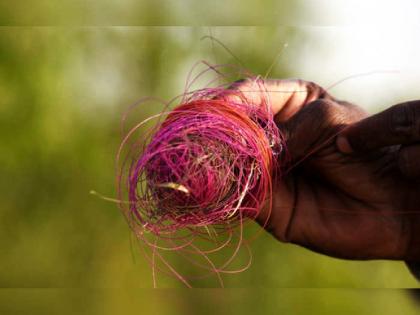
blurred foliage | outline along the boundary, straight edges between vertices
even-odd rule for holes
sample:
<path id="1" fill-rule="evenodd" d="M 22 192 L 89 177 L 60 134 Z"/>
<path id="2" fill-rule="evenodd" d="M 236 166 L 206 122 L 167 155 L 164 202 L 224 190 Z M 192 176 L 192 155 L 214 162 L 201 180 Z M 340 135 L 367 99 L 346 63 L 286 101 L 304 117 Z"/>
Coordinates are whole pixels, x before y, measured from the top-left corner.
<path id="1" fill-rule="evenodd" d="M 200 38 L 211 34 L 230 48 L 245 66 L 253 72 L 264 75 L 285 43 L 300 37 L 299 29 L 284 27 L 274 28 L 262 27 L 194 27 L 2 27 L 0 31 L 0 189 L 1 193 L 0 230 L 0 286 L 11 288 L 63 288 L 59 290 L 3 290 L 0 294 L 0 313 L 43 314 L 47 311 L 108 314 L 134 312 L 168 314 L 221 313 L 239 309 L 243 314 L 281 310 L 291 313 L 334 314 L 344 306 L 348 310 L 339 314 L 370 314 L 373 310 L 385 314 L 415 314 L 418 310 L 405 292 L 369 291 L 369 298 L 375 301 L 367 305 L 364 291 L 260 289 L 267 288 L 381 288 L 417 286 L 401 262 L 357 262 L 339 260 L 312 253 L 296 246 L 279 243 L 265 233 L 252 243 L 253 262 L 250 270 L 225 277 L 226 287 L 240 287 L 246 289 L 218 291 L 149 291 L 142 288 L 152 288 L 151 271 L 135 245 L 131 244 L 127 225 L 116 205 L 88 194 L 93 189 L 108 196 L 114 196 L 114 159 L 120 139 L 120 119 L 124 111 L 141 97 L 154 96 L 169 99 L 181 93 L 188 72 L 197 61 L 204 60 L 218 64 L 239 64 L 237 60 L 221 46 Z M 271 73 L 273 77 L 293 76 L 293 53 L 279 58 Z M 141 106 L 132 119 L 139 121 L 160 111 L 161 106 Z M 66 2 L 60 11 L 64 15 L 76 14 L 78 5 L 89 6 L 89 2 Z M 183 287 L 175 279 L 159 277 L 158 285 L 162 287 Z M 35 12 L 42 12 L 60 4 L 43 0 Z M 216 287 L 214 279 L 199 283 L 205 287 Z M 30 11 L 22 8 L 13 14 L 25 16 Z M 4 18 L 8 4 L 3 3 L 0 11 Z M 261 299 L 254 292 L 255 287 L 262 295 Z M 199 8 L 198 2 L 190 3 L 195 8 Z M 144 14 L 157 10 L 155 6 Z M 254 231 L 259 227 L 251 226 L 250 231 Z"/>
<path id="2" fill-rule="evenodd" d="M 23 0 L 16 0 L 12 2 L 0 2 L 0 25 L 104 25 L 175 25 L 179 26 L 188 25 L 268 25 L 276 22 L 280 19 L 283 23 L 287 22 L 292 25 L 299 21 L 308 22 L 308 16 L 302 13 L 294 14 L 295 8 L 304 5 L 306 0 L 298 0 L 294 3 L 289 0 L 260 0 L 257 6 L 263 10 L 256 10 L 256 4 L 248 0 L 235 0 L 227 2 L 222 0 L 215 0 L 206 2 L 191 0 L 181 0 L 177 1 L 165 0 L 144 0 L 140 1 L 130 0 L 113 1 L 109 0 L 98 1 L 94 0 L 65 0 L 61 1 L 47 0 L 37 0 L 35 6 Z"/>

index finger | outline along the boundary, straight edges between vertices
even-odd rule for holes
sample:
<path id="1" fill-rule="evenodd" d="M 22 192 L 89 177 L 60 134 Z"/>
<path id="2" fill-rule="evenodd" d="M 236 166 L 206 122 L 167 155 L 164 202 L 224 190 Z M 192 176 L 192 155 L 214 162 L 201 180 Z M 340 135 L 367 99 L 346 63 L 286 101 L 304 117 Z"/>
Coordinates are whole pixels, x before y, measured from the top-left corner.
<path id="1" fill-rule="evenodd" d="M 244 80 L 240 80 L 231 85 L 222 97 L 226 97 L 235 101 L 240 101 L 243 96 L 248 102 L 258 106 L 269 100 L 272 111 L 279 123 L 287 120 L 300 110 L 303 106 L 317 99 L 330 97 L 326 91 L 315 83 L 298 79 L 271 79 L 263 80 L 259 78 L 249 78 Z"/>
<path id="2" fill-rule="evenodd" d="M 388 146 L 402 144 L 411 144 L 420 141 L 420 101 L 416 100 L 395 105 L 384 111 L 369 117 L 347 127 L 337 139 L 337 146 L 339 150 L 345 153 L 358 152 L 364 152 Z"/>

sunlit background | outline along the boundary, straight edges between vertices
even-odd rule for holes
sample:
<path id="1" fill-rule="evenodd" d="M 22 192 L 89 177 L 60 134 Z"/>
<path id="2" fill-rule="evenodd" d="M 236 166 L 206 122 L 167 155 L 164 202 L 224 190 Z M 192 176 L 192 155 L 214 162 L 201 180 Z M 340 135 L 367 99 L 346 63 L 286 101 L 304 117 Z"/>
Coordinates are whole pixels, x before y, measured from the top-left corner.
<path id="1" fill-rule="evenodd" d="M 317 82 L 337 97 L 356 103 L 373 113 L 401 101 L 420 98 L 420 27 L 418 23 L 420 3 L 413 1 L 327 1 L 263 1 L 264 6 L 279 14 L 277 18 L 260 13 L 254 6 L 236 0 L 231 4 L 192 1 L 154 2 L 125 0 L 116 8 L 108 0 L 98 3 L 91 1 L 41 1 L 32 7 L 19 2 L 0 3 L 0 24 L 7 25 L 0 28 L 0 254 L 0 286 L 6 288 L 62 288 L 57 291 L 3 291 L 0 295 L 0 313 L 44 314 L 46 310 L 101 314 L 119 314 L 129 311 L 140 313 L 191 314 L 222 311 L 222 305 L 231 303 L 243 313 L 278 310 L 295 313 L 336 314 L 339 308 L 345 306 L 348 314 L 370 314 L 375 311 L 385 314 L 418 314 L 416 303 L 406 292 L 370 291 L 372 304 L 366 304 L 365 294 L 351 289 L 360 288 L 401 288 L 418 286 L 401 262 L 378 261 L 362 262 L 339 260 L 313 253 L 299 247 L 280 243 L 264 233 L 252 244 L 253 262 L 250 270 L 224 278 L 226 287 L 244 289 L 209 293 L 160 291 L 153 294 L 151 271 L 135 244 L 131 242 L 128 227 L 116 205 L 88 194 L 93 189 L 107 196 L 115 196 L 114 175 L 114 160 L 120 139 L 119 126 L 122 113 L 141 97 L 152 96 L 169 99 L 182 93 L 186 78 L 193 65 L 201 60 L 216 64 L 235 64 L 255 73 L 277 78 L 296 77 Z M 203 27 L 169 26 L 120 27 L 108 25 L 261 24 L 275 23 L 281 26 L 235 26 Z M 138 121 L 158 112 L 162 108 L 148 104 L 136 111 Z M 158 276 L 158 288 L 180 288 L 183 284 L 172 278 Z M 227 48 L 202 37 L 209 35 L 216 37 Z M 204 287 L 215 287 L 218 283 L 211 279 L 200 284 Z M 265 298 L 256 297 L 251 289 L 260 288 Z M 313 290 L 309 288 L 345 288 L 349 290 Z M 208 301 L 213 301 L 214 310 L 205 308 Z M 42 298 L 41 305 L 33 296 Z"/>

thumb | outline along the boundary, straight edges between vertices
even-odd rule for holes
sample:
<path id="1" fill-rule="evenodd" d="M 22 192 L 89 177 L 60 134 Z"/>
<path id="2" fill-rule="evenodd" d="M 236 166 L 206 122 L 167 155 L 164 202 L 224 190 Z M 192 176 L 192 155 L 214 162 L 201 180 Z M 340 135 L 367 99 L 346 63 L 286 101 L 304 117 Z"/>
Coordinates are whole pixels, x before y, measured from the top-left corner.
<path id="1" fill-rule="evenodd" d="M 386 110 L 375 115 L 369 117 L 347 127 L 337 139 L 337 147 L 342 153 L 364 152 L 388 146 L 400 144 L 409 144 L 420 141 L 420 101 L 412 101 L 393 106 Z"/>

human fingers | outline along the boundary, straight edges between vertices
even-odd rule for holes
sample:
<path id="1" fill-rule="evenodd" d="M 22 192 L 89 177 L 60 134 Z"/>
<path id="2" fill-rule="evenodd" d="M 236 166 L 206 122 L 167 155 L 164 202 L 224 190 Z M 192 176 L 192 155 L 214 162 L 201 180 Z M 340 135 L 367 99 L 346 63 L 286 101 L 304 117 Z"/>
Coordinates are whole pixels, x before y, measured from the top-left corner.
<path id="1" fill-rule="evenodd" d="M 315 83 L 298 79 L 270 79 L 264 80 L 258 77 L 254 78 L 249 78 L 237 81 L 230 86 L 222 96 L 231 100 L 240 101 L 244 99 L 248 102 L 259 106 L 263 104 L 269 104 L 273 113 L 276 117 L 276 121 L 281 122 L 291 118 L 295 114 L 305 105 L 317 99 L 324 98 L 331 98 L 325 90 Z"/>
<path id="2" fill-rule="evenodd" d="M 384 111 L 360 121 L 348 127 L 337 139 L 337 147 L 342 153 L 364 152 L 392 145 L 407 144 L 411 144 L 420 141 L 420 101 L 412 101 L 396 105 Z"/>

